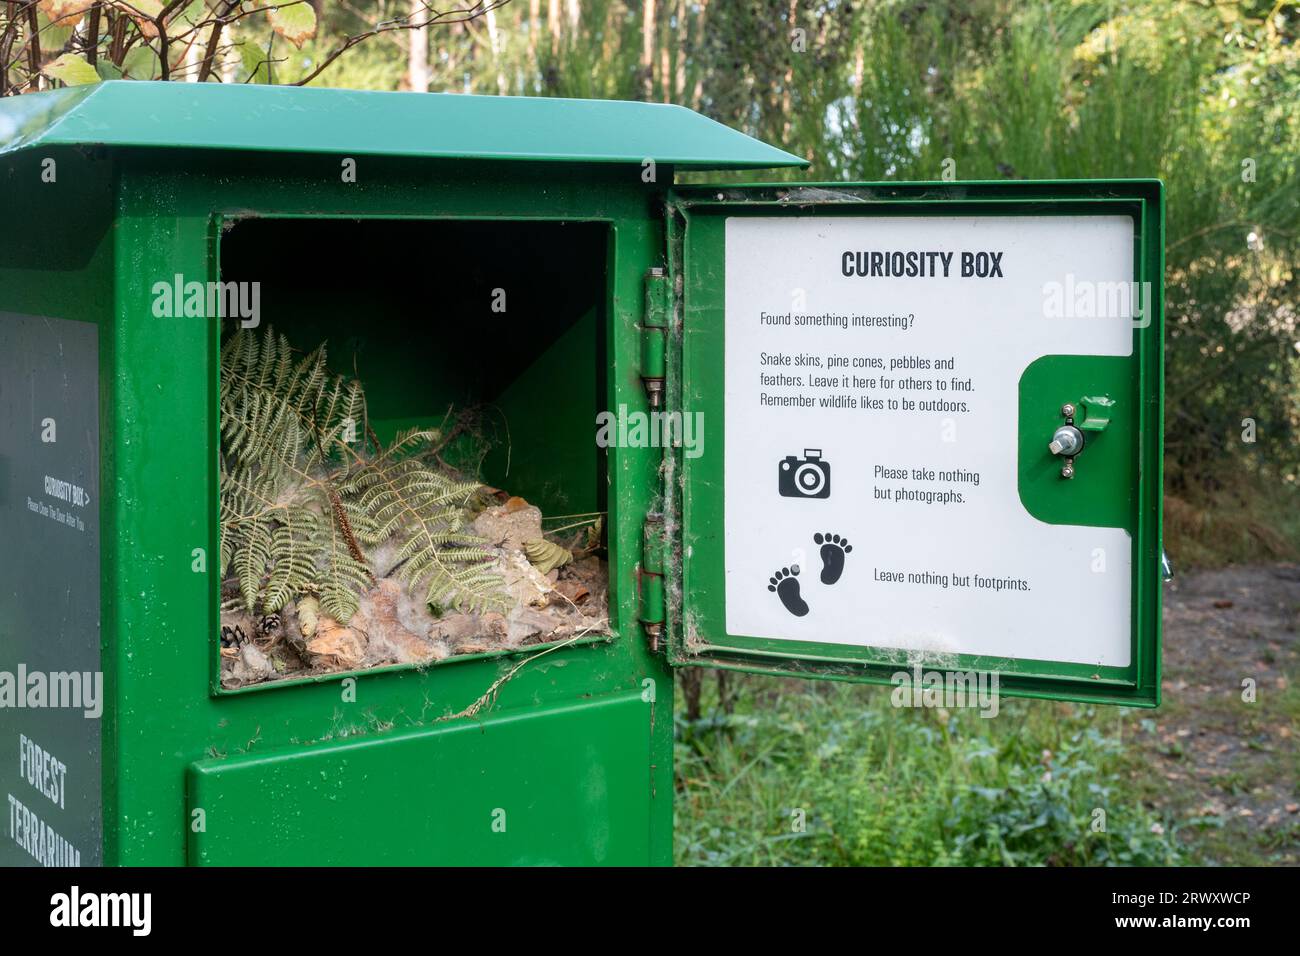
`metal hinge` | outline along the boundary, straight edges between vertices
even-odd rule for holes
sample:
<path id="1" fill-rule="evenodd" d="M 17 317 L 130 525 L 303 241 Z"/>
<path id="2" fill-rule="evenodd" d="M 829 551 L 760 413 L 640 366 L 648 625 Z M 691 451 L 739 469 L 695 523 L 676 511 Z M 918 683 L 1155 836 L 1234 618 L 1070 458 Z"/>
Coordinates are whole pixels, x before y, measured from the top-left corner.
<path id="1" fill-rule="evenodd" d="M 645 307 L 642 328 L 641 355 L 641 375 L 650 408 L 655 411 L 664 405 L 669 297 L 669 281 L 666 269 L 652 266 L 647 272 L 645 280 Z M 652 512 L 646 515 L 643 525 L 642 557 L 639 579 L 640 604 L 639 615 L 651 653 L 659 653 L 666 617 L 665 586 L 665 530 L 663 513 Z"/>
<path id="2" fill-rule="evenodd" d="M 664 519 L 661 513 L 652 512 L 646 515 L 643 525 L 643 547 L 639 581 L 640 600 L 639 615 L 651 652 L 656 654 L 659 650 L 666 616 L 664 569 L 665 544 L 664 533 Z"/>
<path id="3" fill-rule="evenodd" d="M 666 270 L 662 267 L 653 267 L 647 271 L 645 286 L 645 307 L 642 331 L 641 354 L 641 376 L 651 409 L 658 409 L 662 406 L 666 369 L 666 345 L 669 293 L 669 282 Z"/>

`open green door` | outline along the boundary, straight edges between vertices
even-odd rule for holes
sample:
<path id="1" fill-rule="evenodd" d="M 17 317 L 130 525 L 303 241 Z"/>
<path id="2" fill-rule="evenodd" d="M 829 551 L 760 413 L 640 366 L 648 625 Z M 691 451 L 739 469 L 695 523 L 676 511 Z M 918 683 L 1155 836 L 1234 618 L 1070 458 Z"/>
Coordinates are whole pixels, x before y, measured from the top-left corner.
<path id="1" fill-rule="evenodd" d="M 996 674 L 1002 694 L 1155 706 L 1160 698 L 1163 191 L 1158 181 L 1044 182 L 686 187 L 675 190 L 669 211 L 668 410 L 690 416 L 694 440 L 675 449 L 665 478 L 668 590 L 668 653 L 672 663 L 890 684 L 936 672 Z"/>

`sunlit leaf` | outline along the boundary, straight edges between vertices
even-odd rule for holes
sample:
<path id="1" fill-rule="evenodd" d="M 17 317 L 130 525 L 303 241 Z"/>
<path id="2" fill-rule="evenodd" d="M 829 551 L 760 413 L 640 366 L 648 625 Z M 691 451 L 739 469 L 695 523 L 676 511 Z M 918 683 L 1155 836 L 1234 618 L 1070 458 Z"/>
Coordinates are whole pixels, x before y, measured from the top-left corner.
<path id="1" fill-rule="evenodd" d="M 99 82 L 101 78 L 95 67 L 88 63 L 81 55 L 72 53 L 64 53 L 43 68 L 45 74 L 70 86 L 89 84 Z"/>
<path id="2" fill-rule="evenodd" d="M 269 61 L 267 51 L 263 49 L 255 42 L 243 42 L 239 47 L 242 66 L 247 75 L 247 82 L 254 83 L 271 83 L 271 65 Z"/>

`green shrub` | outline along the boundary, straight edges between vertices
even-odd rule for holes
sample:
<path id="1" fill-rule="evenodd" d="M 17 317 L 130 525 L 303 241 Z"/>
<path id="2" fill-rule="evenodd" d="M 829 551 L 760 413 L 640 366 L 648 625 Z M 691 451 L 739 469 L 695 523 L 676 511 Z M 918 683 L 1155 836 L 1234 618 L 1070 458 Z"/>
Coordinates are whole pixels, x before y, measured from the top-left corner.
<path id="1" fill-rule="evenodd" d="M 686 865 L 1167 865 L 1181 860 L 1168 823 L 1141 806 L 1125 776 L 1119 739 L 1095 726 L 1109 719 L 1089 707 L 1030 701 L 1004 701 L 999 716 L 984 720 L 975 711 L 911 710 L 891 707 L 889 689 L 731 677 L 740 688 L 735 714 L 713 714 L 691 723 L 679 715 L 677 727 L 677 861 Z"/>

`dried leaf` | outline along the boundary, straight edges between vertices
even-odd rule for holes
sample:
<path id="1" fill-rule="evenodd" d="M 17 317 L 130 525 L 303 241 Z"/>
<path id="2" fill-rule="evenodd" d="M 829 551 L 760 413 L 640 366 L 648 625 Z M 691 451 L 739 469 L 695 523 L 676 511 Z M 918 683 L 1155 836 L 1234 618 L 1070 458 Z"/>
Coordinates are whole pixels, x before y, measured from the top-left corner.
<path id="1" fill-rule="evenodd" d="M 85 14 L 93 5 L 96 0 L 39 0 L 38 9 L 47 16 L 52 25 L 60 27 L 74 27 L 80 22 Z"/>
<path id="2" fill-rule="evenodd" d="M 268 15 L 273 30 L 296 47 L 300 49 L 305 41 L 315 36 L 317 29 L 316 12 L 305 0 L 299 2 L 269 9 Z"/>
<path id="3" fill-rule="evenodd" d="M 589 598 L 590 592 L 580 581 L 562 580 L 556 583 L 555 590 L 576 605 L 581 604 Z"/>
<path id="4" fill-rule="evenodd" d="M 161 0 L 114 0 L 110 5 L 129 16 L 134 22 L 142 35 L 146 38 L 152 39 L 158 37 L 158 30 L 153 20 L 162 13 L 163 7 Z"/>
<path id="5" fill-rule="evenodd" d="M 352 666 L 360 662 L 364 653 L 364 646 L 359 636 L 350 628 L 340 625 L 330 617 L 321 615 L 316 636 L 306 644 L 306 649 L 314 655 L 333 658 L 339 663 L 345 666 Z"/>
<path id="6" fill-rule="evenodd" d="M 570 563 L 573 559 L 572 553 L 558 544 L 542 539 L 523 542 L 524 552 L 530 563 L 542 574 L 546 574 L 555 569 Z"/>

